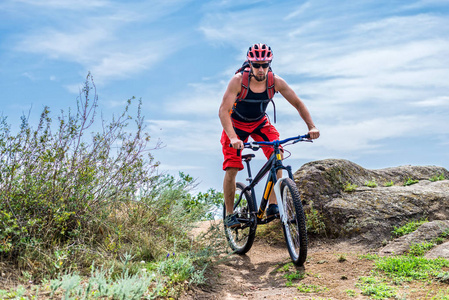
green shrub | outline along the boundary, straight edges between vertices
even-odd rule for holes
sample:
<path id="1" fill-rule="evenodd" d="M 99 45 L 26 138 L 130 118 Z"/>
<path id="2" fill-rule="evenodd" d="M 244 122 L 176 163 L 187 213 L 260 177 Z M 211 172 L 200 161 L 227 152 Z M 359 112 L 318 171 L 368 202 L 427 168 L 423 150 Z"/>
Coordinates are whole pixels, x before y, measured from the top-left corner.
<path id="1" fill-rule="evenodd" d="M 366 181 L 364 185 L 368 187 L 374 188 L 378 186 L 378 185 L 374 179 L 373 180 L 367 181 Z"/>
<path id="2" fill-rule="evenodd" d="M 415 221 L 411 221 L 404 225 L 400 227 L 394 227 L 394 229 L 392 232 L 392 234 L 396 237 L 400 237 L 415 231 L 416 230 L 423 224 L 428 222 L 427 218 L 422 220 Z"/>
<path id="3" fill-rule="evenodd" d="M 159 146 L 149 146 L 150 137 L 145 132 L 144 119 L 141 114 L 141 102 L 134 106 L 135 99 L 129 99 L 121 115 L 113 117 L 111 121 L 97 120 L 97 96 L 92 76 L 88 74 L 75 111 L 63 112 L 54 120 L 48 107 L 44 108 L 36 128 L 30 125 L 27 118 L 23 117 L 18 133 L 13 133 L 4 116 L 0 120 L 0 260 L 7 260 L 24 270 L 29 270 L 33 279 L 76 271 L 87 273 L 92 261 L 97 259 L 111 263 L 125 253 L 133 253 L 134 259 L 149 261 L 162 257 L 176 244 L 179 251 L 191 248 L 191 239 L 186 232 L 189 225 L 205 216 L 220 200 L 222 195 L 212 190 L 205 194 L 191 195 L 188 191 L 196 185 L 193 178 L 181 172 L 179 180 L 172 176 L 157 174 L 158 164 L 150 153 Z"/>
<path id="4" fill-rule="evenodd" d="M 430 178 L 429 180 L 433 182 L 439 181 L 441 180 L 445 180 L 445 178 L 444 174 L 438 174 L 440 175 L 435 175 Z"/>
<path id="5" fill-rule="evenodd" d="M 409 255 L 416 256 L 423 256 L 428 250 L 432 249 L 435 245 L 435 243 L 431 242 L 421 242 L 423 243 L 419 243 L 413 244 L 411 245 L 409 251 Z"/>
<path id="6" fill-rule="evenodd" d="M 407 178 L 404 182 L 404 186 L 409 186 L 415 184 L 419 182 L 419 180 L 415 180 L 411 178 Z"/>
<path id="7" fill-rule="evenodd" d="M 313 201 L 310 201 L 309 206 L 305 208 L 306 222 L 306 226 L 307 232 L 311 233 L 322 234 L 326 234 L 326 226 L 324 222 L 324 218 L 320 213 L 320 212 L 313 207 Z"/>
<path id="8" fill-rule="evenodd" d="M 351 192 L 355 191 L 355 190 L 358 186 L 354 184 L 352 184 L 348 182 L 347 182 L 345 186 L 344 187 L 344 191 L 347 192 Z"/>
<path id="9" fill-rule="evenodd" d="M 384 185 L 385 187 L 389 187 L 394 186 L 394 182 L 391 180 L 390 182 L 386 182 Z"/>

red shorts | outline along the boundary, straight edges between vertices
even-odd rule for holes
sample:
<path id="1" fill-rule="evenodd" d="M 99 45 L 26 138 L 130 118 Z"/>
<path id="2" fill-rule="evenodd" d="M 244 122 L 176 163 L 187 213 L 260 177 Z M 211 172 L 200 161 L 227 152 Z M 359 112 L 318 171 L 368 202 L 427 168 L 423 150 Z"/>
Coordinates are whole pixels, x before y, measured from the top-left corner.
<path id="1" fill-rule="evenodd" d="M 271 124 L 266 116 L 262 119 L 255 122 L 242 122 L 233 120 L 234 128 L 235 132 L 242 141 L 247 142 L 249 135 L 255 141 L 271 141 L 279 139 L 279 134 L 275 127 Z M 224 155 L 223 170 L 229 167 L 233 167 L 242 170 L 243 166 L 241 156 L 237 154 L 237 149 L 230 147 L 230 141 L 224 130 L 221 137 L 222 150 Z M 270 147 L 262 147 L 263 152 L 268 159 L 271 156 L 274 150 Z"/>

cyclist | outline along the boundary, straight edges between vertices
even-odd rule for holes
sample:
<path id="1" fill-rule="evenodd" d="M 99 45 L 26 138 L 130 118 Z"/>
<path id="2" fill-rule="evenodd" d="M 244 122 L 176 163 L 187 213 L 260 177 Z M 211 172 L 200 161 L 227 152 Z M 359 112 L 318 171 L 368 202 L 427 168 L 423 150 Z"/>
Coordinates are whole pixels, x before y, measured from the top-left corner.
<path id="1" fill-rule="evenodd" d="M 279 134 L 275 127 L 271 124 L 265 113 L 269 101 L 268 84 L 268 74 L 271 70 L 270 65 L 273 58 L 273 53 L 270 47 L 265 44 L 258 43 L 251 46 L 247 52 L 247 60 L 250 65 L 249 78 L 246 98 L 239 99 L 242 87 L 243 72 L 239 72 L 232 77 L 224 94 L 219 110 L 219 116 L 223 129 L 221 141 L 224 158 L 223 167 L 225 174 L 223 184 L 224 197 L 226 208 L 226 217 L 224 221 L 225 226 L 232 228 L 241 226 L 233 212 L 233 208 L 236 186 L 236 174 L 243 169 L 240 152 L 243 148 L 244 144 L 250 135 L 255 141 L 271 141 L 279 139 Z M 274 74 L 274 91 L 279 93 L 295 108 L 307 126 L 311 140 L 320 137 L 320 131 L 315 127 L 308 109 L 284 79 Z M 276 198 L 273 191 L 269 197 L 269 205 L 266 213 L 267 217 L 278 214 L 278 208 Z M 273 148 L 262 148 L 267 159 L 272 155 Z"/>

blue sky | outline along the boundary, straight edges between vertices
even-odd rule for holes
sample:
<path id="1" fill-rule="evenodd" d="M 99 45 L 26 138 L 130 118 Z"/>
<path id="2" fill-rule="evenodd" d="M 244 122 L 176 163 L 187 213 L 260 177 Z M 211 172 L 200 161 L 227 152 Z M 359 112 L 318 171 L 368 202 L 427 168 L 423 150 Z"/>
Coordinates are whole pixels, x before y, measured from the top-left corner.
<path id="1" fill-rule="evenodd" d="M 92 73 L 98 90 L 100 109 L 106 118 L 122 110 L 128 98 L 134 96 L 143 100 L 143 112 L 153 141 L 161 140 L 165 147 L 152 153 L 161 163 L 161 170 L 176 174 L 179 170 L 198 178 L 198 191 L 204 191 L 210 187 L 220 190 L 223 176 L 218 111 L 222 96 L 229 80 L 243 61 L 248 47 L 255 42 L 267 43 L 274 50 L 273 71 L 286 80 L 308 107 L 323 137 L 312 144 L 297 144 L 290 147 L 292 155 L 287 162 L 296 169 L 308 161 L 329 158 L 347 159 L 367 168 L 380 168 L 404 165 L 436 165 L 449 168 L 449 4 L 446 0 L 418 0 L 390 1 L 386 0 L 346 1 L 317 0 L 311 1 L 202 1 L 174 0 L 156 1 L 134 0 L 1 0 L 0 6 L 0 114 L 7 116 L 10 123 L 20 124 L 19 117 L 31 111 L 31 120 L 36 120 L 44 106 L 48 104 L 56 116 L 60 109 L 75 108 L 77 95 L 88 72 Z M 282 138 L 305 133 L 307 128 L 294 109 L 278 94 L 275 98 L 277 115 L 277 126 Z M 262 165 L 264 158 L 260 152 L 254 166 Z M 273 113 L 270 107 L 268 113 L 272 119 Z"/>

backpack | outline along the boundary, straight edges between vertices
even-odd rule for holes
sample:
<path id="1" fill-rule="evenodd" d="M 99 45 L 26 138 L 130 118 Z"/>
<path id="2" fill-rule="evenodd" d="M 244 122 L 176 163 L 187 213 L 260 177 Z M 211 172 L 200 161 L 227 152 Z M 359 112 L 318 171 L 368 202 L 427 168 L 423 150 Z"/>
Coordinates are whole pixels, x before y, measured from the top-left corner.
<path id="1" fill-rule="evenodd" d="M 242 65 L 234 74 L 242 73 L 242 85 L 241 90 L 238 95 L 233 107 L 232 112 L 234 112 L 234 109 L 239 101 L 244 101 L 248 93 L 251 69 L 249 61 L 247 59 Z M 275 92 L 275 81 L 274 74 L 270 66 L 269 68 L 267 78 L 267 89 L 269 100 L 273 105 L 274 111 L 274 123 L 276 123 L 276 116 L 275 105 L 273 99 Z"/>

